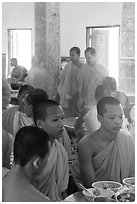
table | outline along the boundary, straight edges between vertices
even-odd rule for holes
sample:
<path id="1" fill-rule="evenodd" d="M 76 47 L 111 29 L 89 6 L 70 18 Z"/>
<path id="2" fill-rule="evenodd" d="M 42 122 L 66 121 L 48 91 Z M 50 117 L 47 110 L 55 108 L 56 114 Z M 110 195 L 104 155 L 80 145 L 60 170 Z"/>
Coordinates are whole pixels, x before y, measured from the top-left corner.
<path id="1" fill-rule="evenodd" d="M 88 202 L 88 201 L 82 192 L 83 191 L 79 191 L 69 196 L 62 201 L 64 202 Z"/>

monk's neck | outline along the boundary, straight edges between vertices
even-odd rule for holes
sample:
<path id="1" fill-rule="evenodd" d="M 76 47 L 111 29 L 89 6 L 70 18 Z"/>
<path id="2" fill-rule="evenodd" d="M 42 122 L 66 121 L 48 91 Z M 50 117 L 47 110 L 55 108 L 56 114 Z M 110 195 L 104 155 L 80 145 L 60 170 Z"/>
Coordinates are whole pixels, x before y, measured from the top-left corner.
<path id="1" fill-rule="evenodd" d="M 103 127 L 101 125 L 101 128 L 99 130 L 101 138 L 103 141 L 110 142 L 111 141 L 116 137 L 117 133 L 113 133 L 107 130 Z"/>
<path id="2" fill-rule="evenodd" d="M 81 67 L 82 63 L 79 61 L 74 62 L 72 63 L 79 68 Z"/>
<path id="3" fill-rule="evenodd" d="M 13 162 L 13 165 L 11 169 L 11 173 L 14 175 L 12 176 L 16 178 L 20 180 L 18 181 L 23 181 L 25 183 L 30 183 L 32 179 L 32 176 L 31 171 L 27 171 L 25 167 L 21 167 L 20 165 L 15 165 Z"/>

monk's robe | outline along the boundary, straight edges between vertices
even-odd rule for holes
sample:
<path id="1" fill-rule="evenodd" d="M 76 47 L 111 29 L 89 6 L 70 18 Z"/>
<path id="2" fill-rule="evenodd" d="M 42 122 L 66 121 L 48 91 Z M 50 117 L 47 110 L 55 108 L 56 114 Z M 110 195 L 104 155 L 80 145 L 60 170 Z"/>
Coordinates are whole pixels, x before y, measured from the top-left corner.
<path id="1" fill-rule="evenodd" d="M 38 190 L 51 199 L 51 201 L 59 201 L 62 199 L 61 194 L 63 192 L 67 189 L 69 177 L 69 176 L 68 157 L 66 152 L 62 144 L 61 144 L 56 140 L 55 140 L 51 147 L 47 165 L 45 167 L 41 173 L 39 175 L 34 178 L 32 183 Z"/>
<path id="2" fill-rule="evenodd" d="M 78 67 L 71 62 L 65 66 L 65 67 L 60 76 L 58 90 L 59 97 L 60 101 L 60 105 L 61 105 L 64 111 L 65 115 L 65 117 L 75 117 L 79 115 L 78 98 L 79 100 L 79 79 L 78 81 L 79 70 L 82 69 Z"/>
<path id="3" fill-rule="evenodd" d="M 68 155 L 68 156 L 69 161 L 72 157 L 71 144 L 71 140 L 67 132 L 65 127 L 64 126 L 64 131 L 62 137 L 57 140 L 64 146 L 64 147 Z"/>
<path id="4" fill-rule="evenodd" d="M 106 145 L 106 147 L 93 157 L 93 166 L 95 173 L 96 181 L 107 180 L 111 180 L 116 181 L 121 183 L 124 178 L 129 177 L 135 176 L 135 147 L 132 139 L 130 135 L 126 134 L 121 130 L 117 135 L 110 143 Z M 79 165 L 78 156 L 76 162 L 74 165 L 72 171 L 73 169 L 73 176 L 76 183 L 80 182 L 83 183 L 81 179 Z"/>
<path id="5" fill-rule="evenodd" d="M 3 111 L 2 116 L 2 123 L 3 129 L 4 129 L 14 137 L 15 137 L 15 136 L 17 132 L 21 127 L 28 126 L 32 125 L 33 122 L 31 118 L 27 118 L 25 114 L 19 111 L 19 106 L 14 106 L 10 108 Z"/>
<path id="6" fill-rule="evenodd" d="M 10 158 L 12 150 L 12 141 L 8 133 L 3 129 L 2 130 L 2 166 L 8 168 L 10 168 Z"/>
<path id="7" fill-rule="evenodd" d="M 94 105 L 95 103 L 95 91 L 96 87 L 102 83 L 104 78 L 107 76 L 107 72 L 102 65 L 96 63 L 93 65 L 92 66 L 86 63 L 87 64 L 84 64 L 80 70 L 78 78 L 79 78 L 79 90 L 80 102 L 79 102 L 81 107 L 83 107 L 89 105 Z"/>
<path id="8" fill-rule="evenodd" d="M 5 167 L 2 167 L 2 179 L 6 176 L 9 171 L 9 169 Z"/>

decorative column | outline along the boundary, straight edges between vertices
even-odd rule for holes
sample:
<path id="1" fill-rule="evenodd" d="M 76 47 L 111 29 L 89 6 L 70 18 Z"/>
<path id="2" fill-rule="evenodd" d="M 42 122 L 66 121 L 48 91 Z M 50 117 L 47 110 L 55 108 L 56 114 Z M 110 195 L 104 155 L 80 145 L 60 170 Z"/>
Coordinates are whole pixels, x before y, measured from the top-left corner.
<path id="1" fill-rule="evenodd" d="M 35 55 L 34 66 L 33 68 L 38 71 L 36 71 L 35 80 L 35 87 L 43 88 L 43 89 L 47 91 L 49 97 L 52 98 L 56 95 L 58 83 L 59 70 L 60 62 L 60 24 L 59 3 L 57 2 L 36 2 L 35 5 Z"/>
<path id="2" fill-rule="evenodd" d="M 134 96 L 135 94 L 135 3 L 133 2 L 123 2 L 122 16 L 121 35 L 121 40 L 120 59 L 120 65 L 119 76 L 120 88 L 126 92 L 130 97 L 130 95 Z"/>

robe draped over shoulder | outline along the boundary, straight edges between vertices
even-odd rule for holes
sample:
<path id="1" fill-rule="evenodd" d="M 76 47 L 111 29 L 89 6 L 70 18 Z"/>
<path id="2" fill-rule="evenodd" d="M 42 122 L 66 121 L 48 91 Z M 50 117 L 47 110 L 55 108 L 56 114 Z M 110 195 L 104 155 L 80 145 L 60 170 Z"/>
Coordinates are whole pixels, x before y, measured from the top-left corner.
<path id="1" fill-rule="evenodd" d="M 132 139 L 130 135 L 125 133 L 121 130 L 118 134 L 115 139 L 114 139 L 102 150 L 96 155 L 94 156 L 93 161 L 93 166 L 95 171 L 96 181 L 103 180 L 111 180 L 116 181 L 121 183 L 124 178 L 129 177 L 135 176 L 135 147 Z M 82 184 L 79 167 L 78 156 L 76 162 L 73 168 L 73 174 L 75 182 L 81 182 Z"/>
<path id="2" fill-rule="evenodd" d="M 19 111 L 19 107 L 18 106 L 14 106 L 10 108 L 5 110 L 4 112 L 3 110 L 2 117 L 2 123 L 3 129 L 4 129 L 9 133 L 15 137 L 15 136 L 17 132 L 21 127 L 28 126 L 32 125 L 33 123 L 32 119 L 27 117 L 25 114 Z"/>
<path id="3" fill-rule="evenodd" d="M 33 185 L 40 191 L 51 199 L 51 201 L 59 201 L 62 199 L 61 194 L 63 192 L 67 189 L 69 177 L 68 158 L 67 154 L 63 146 L 56 140 L 55 141 L 52 145 L 51 150 L 50 148 L 50 153 L 47 164 L 40 175 L 37 176 L 33 182 Z"/>

